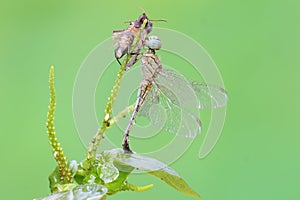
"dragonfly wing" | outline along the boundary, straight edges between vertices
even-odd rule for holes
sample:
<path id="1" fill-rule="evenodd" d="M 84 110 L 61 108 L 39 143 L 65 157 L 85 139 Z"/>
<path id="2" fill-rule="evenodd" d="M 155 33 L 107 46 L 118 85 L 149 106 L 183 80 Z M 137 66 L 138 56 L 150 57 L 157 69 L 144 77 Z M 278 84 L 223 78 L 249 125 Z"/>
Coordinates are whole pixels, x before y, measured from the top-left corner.
<path id="1" fill-rule="evenodd" d="M 201 131 L 201 122 L 199 118 L 199 109 L 208 109 L 222 107 L 226 105 L 228 98 L 226 91 L 219 87 L 186 79 L 184 76 L 172 70 L 164 69 L 155 79 L 155 83 L 147 96 L 139 114 L 150 119 L 153 124 L 164 129 L 169 132 L 189 137 L 196 137 Z M 157 105 L 159 106 L 152 106 Z"/>
<path id="2" fill-rule="evenodd" d="M 205 83 L 201 83 L 193 80 L 187 79 L 182 75 L 178 73 L 175 71 L 168 69 L 164 69 L 157 81 L 160 85 L 162 82 L 165 86 L 165 82 L 170 82 L 169 87 L 173 87 L 175 91 L 176 90 L 182 90 L 177 93 L 185 93 L 185 90 L 188 89 L 192 88 L 192 89 L 197 97 L 198 103 L 195 107 L 191 108 L 193 109 L 197 108 L 204 109 L 213 109 L 221 107 L 223 107 L 227 104 L 228 98 L 227 92 L 222 88 L 214 85 L 210 85 Z M 188 96 L 188 98 L 185 98 L 189 104 L 187 105 L 190 107 L 191 96 Z M 193 107 L 195 104 L 192 104 Z M 191 100 L 194 101 L 194 99 Z M 173 102 L 176 103 L 176 101 Z"/>
<path id="3" fill-rule="evenodd" d="M 138 113 L 139 116 L 143 116 L 149 119 L 153 125 L 162 128 L 162 129 L 174 134 L 191 138 L 193 138 L 200 134 L 201 130 L 201 124 L 200 120 L 197 116 L 197 111 L 198 110 L 194 109 L 195 112 L 189 112 L 183 109 L 178 106 L 178 101 L 176 97 L 172 92 L 162 85 L 159 86 L 153 83 L 153 86 L 145 100 L 145 101 Z"/>
<path id="4" fill-rule="evenodd" d="M 144 102 L 140 108 L 137 114 L 139 116 L 141 116 L 149 118 L 149 111 L 152 105 L 157 104 L 156 100 L 155 102 L 155 98 L 156 98 L 152 87 L 148 93 L 144 101 Z"/>
<path id="5" fill-rule="evenodd" d="M 169 132 L 174 134 L 191 138 L 195 137 L 201 133 L 201 122 L 196 113 L 189 112 L 181 108 L 172 101 L 168 95 L 171 93 L 165 93 L 160 90 L 159 101 L 159 105 L 162 107 L 155 107 L 150 110 L 151 120 L 153 124 L 161 126 L 165 130 Z"/>
<path id="6" fill-rule="evenodd" d="M 188 79 L 187 79 L 182 75 L 178 73 L 175 71 L 167 69 L 163 69 L 161 73 L 156 77 L 155 82 L 158 86 L 161 92 L 163 93 L 169 98 L 171 102 L 184 110 L 195 114 L 198 115 L 198 114 L 195 108 L 197 108 L 199 104 L 198 101 L 198 97 Z"/>
<path id="7" fill-rule="evenodd" d="M 197 95 L 199 99 L 199 108 L 202 109 L 213 109 L 226 106 L 228 100 L 228 96 L 226 91 L 222 88 L 214 85 L 209 85 L 205 83 L 200 83 L 195 81 L 191 81 L 191 84 Z"/>

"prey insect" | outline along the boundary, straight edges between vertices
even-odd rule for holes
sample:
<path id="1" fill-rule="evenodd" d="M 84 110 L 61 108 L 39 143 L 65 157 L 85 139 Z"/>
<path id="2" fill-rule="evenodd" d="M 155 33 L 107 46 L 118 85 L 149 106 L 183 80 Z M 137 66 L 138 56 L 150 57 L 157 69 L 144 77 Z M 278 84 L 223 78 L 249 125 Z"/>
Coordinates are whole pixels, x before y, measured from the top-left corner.
<path id="1" fill-rule="evenodd" d="M 127 65 L 126 64 L 125 70 L 127 70 L 133 65 L 137 62 L 139 53 L 142 48 L 144 44 L 144 42 L 147 36 L 152 30 L 152 24 L 149 20 L 146 14 L 146 13 L 141 14 L 136 21 L 130 22 L 130 24 L 128 28 L 124 30 L 117 30 L 113 31 L 113 35 L 112 36 L 116 43 L 117 48 L 115 50 L 115 57 L 119 64 L 121 65 L 120 60 L 125 54 L 130 53 L 132 55 L 131 59 Z M 134 38 L 138 36 L 139 33 L 139 39 L 134 49 L 130 52 L 132 44 L 133 44 Z M 144 29 L 140 29 L 145 19 L 147 21 L 146 25 Z"/>
<path id="2" fill-rule="evenodd" d="M 200 134 L 201 130 L 201 122 L 199 118 L 199 109 L 211 109 L 226 106 L 228 98 L 226 91 L 220 87 L 187 79 L 182 75 L 172 70 L 163 68 L 160 59 L 155 53 L 155 51 L 161 49 L 161 40 L 156 36 L 151 36 L 145 40 L 145 44 L 148 48 L 147 52 L 142 54 L 141 60 L 142 68 L 142 79 L 139 86 L 136 103 L 127 127 L 125 130 L 122 142 L 123 149 L 125 152 L 132 153 L 129 144 L 129 139 L 130 131 L 134 123 L 135 118 L 138 115 L 153 119 L 155 120 L 151 120 L 154 125 L 161 125 L 162 118 L 158 110 L 149 109 L 154 105 L 159 103 L 166 111 L 166 118 L 163 127 L 166 131 L 187 137 L 193 138 Z M 151 112 L 153 116 L 149 116 Z"/>

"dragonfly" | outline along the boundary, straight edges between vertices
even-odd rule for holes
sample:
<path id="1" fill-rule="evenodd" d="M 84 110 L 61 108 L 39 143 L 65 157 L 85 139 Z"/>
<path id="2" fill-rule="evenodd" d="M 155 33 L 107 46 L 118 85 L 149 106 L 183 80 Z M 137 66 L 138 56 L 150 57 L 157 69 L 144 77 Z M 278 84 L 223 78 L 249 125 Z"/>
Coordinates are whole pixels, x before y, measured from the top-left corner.
<path id="1" fill-rule="evenodd" d="M 153 24 L 149 21 L 148 17 L 145 12 L 139 16 L 137 20 L 130 22 L 130 24 L 128 28 L 124 30 L 114 30 L 112 36 L 113 38 L 116 42 L 115 46 L 118 46 L 115 50 L 115 57 L 119 64 L 121 65 L 120 59 L 125 55 L 125 54 L 130 53 L 132 43 L 133 43 L 135 36 L 136 38 L 139 32 L 139 41 L 138 41 L 136 46 L 132 53 L 132 57 L 130 61 L 126 64 L 125 70 L 127 70 L 133 65 L 137 62 L 140 51 L 143 47 L 144 46 L 144 42 L 147 36 L 152 30 L 152 28 Z M 144 22 L 144 20 L 147 20 L 146 26 L 143 30 L 139 30 Z"/>
<path id="2" fill-rule="evenodd" d="M 122 144 L 124 152 L 133 153 L 129 145 L 129 137 L 130 131 L 134 123 L 136 116 L 143 116 L 152 119 L 152 123 L 155 125 L 160 125 L 162 118 L 159 110 L 151 109 L 155 104 L 161 105 L 165 110 L 166 114 L 166 118 L 164 122 L 164 130 L 173 133 L 190 138 L 193 138 L 200 134 L 202 125 L 199 117 L 199 109 L 214 109 L 226 106 L 228 99 L 227 92 L 222 88 L 217 86 L 199 82 L 189 79 L 174 70 L 168 69 L 164 69 L 159 58 L 156 54 L 156 50 L 161 49 L 161 40 L 156 36 L 149 36 L 145 41 L 145 45 L 148 49 L 146 53 L 143 53 L 141 58 L 142 78 L 138 90 L 137 99 L 130 119 L 126 129 L 125 128 Z"/>

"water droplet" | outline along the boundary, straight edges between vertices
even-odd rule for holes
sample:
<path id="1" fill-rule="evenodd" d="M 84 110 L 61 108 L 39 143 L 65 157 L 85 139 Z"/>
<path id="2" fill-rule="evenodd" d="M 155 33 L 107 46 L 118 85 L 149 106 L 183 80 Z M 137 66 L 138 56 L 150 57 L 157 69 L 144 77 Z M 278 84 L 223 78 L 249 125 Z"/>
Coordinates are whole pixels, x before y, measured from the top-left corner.
<path id="1" fill-rule="evenodd" d="M 100 177 L 105 183 L 109 183 L 115 180 L 116 180 L 119 175 L 119 170 L 114 166 L 112 162 L 108 162 L 103 164 L 101 172 Z"/>

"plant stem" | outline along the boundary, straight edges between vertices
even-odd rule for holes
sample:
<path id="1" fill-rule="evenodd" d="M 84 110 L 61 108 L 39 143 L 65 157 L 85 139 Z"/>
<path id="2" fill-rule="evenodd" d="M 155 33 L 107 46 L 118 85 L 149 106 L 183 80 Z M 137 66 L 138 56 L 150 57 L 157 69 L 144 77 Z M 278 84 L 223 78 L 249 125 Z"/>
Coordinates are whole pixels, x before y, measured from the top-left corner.
<path id="1" fill-rule="evenodd" d="M 90 167 L 94 161 L 95 161 L 97 148 L 99 147 L 105 131 L 112 125 L 110 122 L 111 120 L 112 111 L 112 107 L 118 93 L 118 91 L 120 87 L 120 83 L 123 76 L 124 70 L 129 61 L 134 50 L 140 38 L 140 34 L 143 30 L 145 27 L 147 23 L 147 19 L 145 19 L 136 37 L 135 37 L 131 47 L 130 51 L 126 56 L 126 57 L 123 61 L 121 66 L 118 72 L 115 84 L 113 87 L 105 109 L 104 118 L 103 117 L 101 128 L 99 128 L 97 132 L 93 138 L 89 146 L 87 154 L 86 159 L 90 161 Z M 111 121 L 115 123 L 116 122 Z"/>
<path id="2" fill-rule="evenodd" d="M 60 144 L 56 135 L 54 124 L 54 116 L 56 104 L 56 96 L 54 84 L 54 66 L 51 66 L 50 71 L 49 79 L 50 89 L 50 102 L 48 108 L 49 110 L 47 114 L 47 124 L 46 122 L 47 130 L 47 135 L 50 141 L 50 144 L 52 147 L 53 154 L 55 159 L 58 164 L 60 177 L 61 180 L 64 184 L 72 182 L 70 170 L 68 167 L 68 162 L 66 157 Z"/>
<path id="3" fill-rule="evenodd" d="M 115 116 L 114 118 L 109 121 L 110 125 L 111 126 L 112 126 L 120 120 L 120 119 L 125 117 L 126 115 L 134 110 L 135 104 L 131 104 L 133 105 L 127 107 L 122 111 Z"/>

